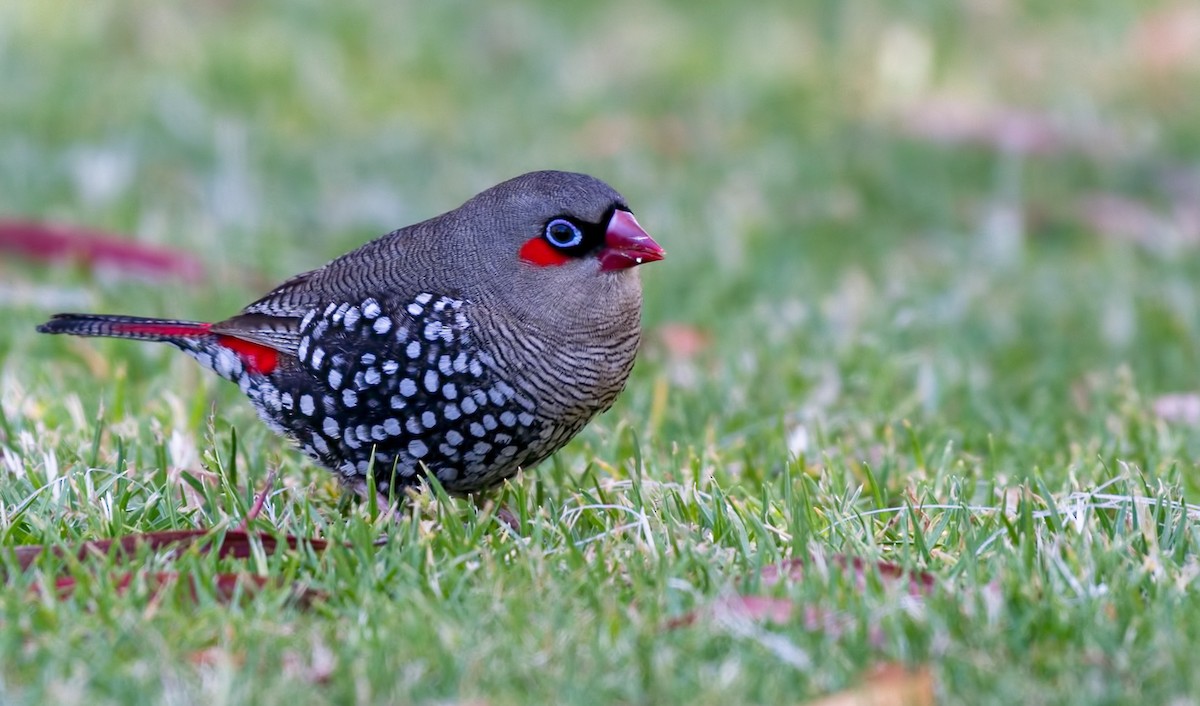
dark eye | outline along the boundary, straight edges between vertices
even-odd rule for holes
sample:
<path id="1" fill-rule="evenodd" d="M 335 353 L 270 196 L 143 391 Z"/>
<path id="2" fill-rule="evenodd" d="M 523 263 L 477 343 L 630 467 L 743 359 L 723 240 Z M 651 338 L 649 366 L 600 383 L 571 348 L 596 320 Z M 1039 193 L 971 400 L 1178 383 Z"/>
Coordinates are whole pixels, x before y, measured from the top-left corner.
<path id="1" fill-rule="evenodd" d="M 570 221 L 563 219 L 555 219 L 546 226 L 545 237 L 548 242 L 557 248 L 571 248 L 581 244 L 584 236 L 580 228 Z"/>

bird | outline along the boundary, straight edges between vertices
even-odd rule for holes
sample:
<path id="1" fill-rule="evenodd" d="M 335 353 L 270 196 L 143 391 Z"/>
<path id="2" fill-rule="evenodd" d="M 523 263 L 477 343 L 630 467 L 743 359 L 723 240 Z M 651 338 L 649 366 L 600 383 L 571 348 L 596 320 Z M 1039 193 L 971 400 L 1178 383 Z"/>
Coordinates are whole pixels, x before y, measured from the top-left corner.
<path id="1" fill-rule="evenodd" d="M 637 265 L 664 259 L 665 251 L 639 224 L 622 195 L 595 176 L 563 171 L 536 171 L 512 178 L 475 195 L 456 209 L 381 236 L 317 268 L 294 276 L 224 321 L 208 322 L 99 314 L 60 313 L 36 328 L 40 333 L 119 338 L 170 343 L 221 377 L 238 385 L 264 422 L 360 495 L 373 491 L 396 502 L 432 475 L 448 493 L 461 496 L 482 492 L 543 461 L 564 446 L 597 414 L 609 409 L 626 385 L 639 347 L 643 296 Z"/>

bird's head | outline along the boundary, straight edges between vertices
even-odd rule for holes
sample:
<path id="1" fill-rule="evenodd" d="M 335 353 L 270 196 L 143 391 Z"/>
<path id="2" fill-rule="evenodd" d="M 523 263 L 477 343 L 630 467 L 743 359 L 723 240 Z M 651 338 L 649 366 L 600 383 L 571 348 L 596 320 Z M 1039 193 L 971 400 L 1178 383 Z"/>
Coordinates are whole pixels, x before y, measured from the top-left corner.
<path id="1" fill-rule="evenodd" d="M 488 224 L 475 233 L 484 267 L 491 271 L 488 281 L 504 290 L 495 293 L 512 300 L 518 309 L 559 318 L 598 308 L 640 307 L 640 283 L 634 268 L 638 265 L 663 259 L 665 251 L 642 229 L 620 194 L 601 180 L 582 174 L 541 170 L 513 178 L 477 195 L 458 210 L 467 223 Z"/>

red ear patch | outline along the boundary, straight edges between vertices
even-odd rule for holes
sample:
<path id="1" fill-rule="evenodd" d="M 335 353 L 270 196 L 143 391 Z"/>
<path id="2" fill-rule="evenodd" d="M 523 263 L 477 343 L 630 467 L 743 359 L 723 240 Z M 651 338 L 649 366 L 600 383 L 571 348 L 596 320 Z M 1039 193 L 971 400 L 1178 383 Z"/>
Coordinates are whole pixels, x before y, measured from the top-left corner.
<path id="1" fill-rule="evenodd" d="M 553 247 L 540 236 L 529 240 L 520 249 L 519 256 L 522 261 L 541 267 L 562 265 L 569 261 L 570 257 Z"/>

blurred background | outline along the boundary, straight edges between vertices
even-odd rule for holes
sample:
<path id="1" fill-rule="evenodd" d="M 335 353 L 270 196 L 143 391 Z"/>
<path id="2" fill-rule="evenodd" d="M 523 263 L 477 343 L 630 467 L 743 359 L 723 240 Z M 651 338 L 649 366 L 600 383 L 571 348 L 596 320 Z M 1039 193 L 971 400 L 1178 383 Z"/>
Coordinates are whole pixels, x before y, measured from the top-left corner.
<path id="1" fill-rule="evenodd" d="M 590 172 L 621 190 L 670 259 L 645 270 L 647 347 L 628 396 L 598 433 L 627 420 L 666 454 L 673 444 L 732 449 L 776 467 L 787 454 L 817 454 L 835 447 L 865 458 L 905 419 L 935 447 L 952 441 L 968 451 L 1030 443 L 1004 473 L 1077 458 L 1079 433 L 1103 431 L 1114 405 L 1196 423 L 1200 194 L 1200 6 L 1185 1 L 1005 2 L 620 2 L 578 5 L 549 2 L 206 2 L 182 4 L 5 2 L 0 10 L 0 216 L 9 226 L 0 257 L 0 340 L 6 409 L 35 415 L 48 390 L 80 396 L 83 409 L 163 411 L 162 392 L 216 394 L 235 421 L 253 417 L 236 396 L 164 349 L 110 342 L 80 344 L 34 336 L 32 326 L 54 310 L 83 309 L 207 319 L 226 316 L 268 287 L 386 231 L 448 210 L 482 188 L 527 170 L 552 168 Z M 54 259 L 14 240 L 12 220 L 93 229 L 165 250 L 180 263 L 130 272 L 120 263 Z"/>

